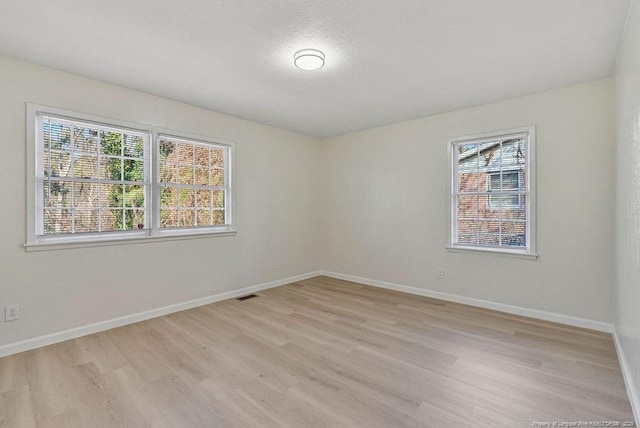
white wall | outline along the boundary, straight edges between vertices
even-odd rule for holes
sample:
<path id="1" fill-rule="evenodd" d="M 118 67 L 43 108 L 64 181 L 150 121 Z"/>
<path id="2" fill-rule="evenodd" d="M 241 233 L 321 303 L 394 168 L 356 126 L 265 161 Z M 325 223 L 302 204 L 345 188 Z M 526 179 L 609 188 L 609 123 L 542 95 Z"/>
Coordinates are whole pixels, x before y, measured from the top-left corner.
<path id="1" fill-rule="evenodd" d="M 632 6 L 623 42 L 620 51 L 615 76 L 616 150 L 616 279 L 614 290 L 614 326 L 618 336 L 627 371 L 627 386 L 631 396 L 636 418 L 640 418 L 640 233 L 640 4 L 636 1 Z"/>
<path id="2" fill-rule="evenodd" d="M 607 323 L 611 322 L 611 291 L 613 271 L 613 212 L 612 81 L 608 79 L 349 134 L 324 140 L 321 150 L 322 214 L 320 234 L 324 270 L 365 278 Z M 535 125 L 537 130 L 538 261 L 497 255 L 449 253 L 445 249 L 447 237 L 447 138 L 518 127 Z M 445 267 L 445 280 L 436 279 L 437 266 Z"/>
<path id="3" fill-rule="evenodd" d="M 84 325 L 313 271 L 318 269 L 316 193 L 320 141 L 291 132 L 239 119 L 116 86 L 0 57 L 0 141 L 3 151 L 0 161 L 0 270 L 0 309 L 11 302 L 21 304 L 21 320 L 7 323 L 0 319 L 0 346 L 28 338 Z M 237 236 L 25 253 L 25 143 L 25 102 L 41 104 L 97 115 L 235 141 L 236 145 L 235 195 Z M 272 270 L 272 259 L 279 259 L 279 270 Z"/>
<path id="4" fill-rule="evenodd" d="M 22 320 L 0 324 L 0 345 L 316 270 L 325 270 L 603 322 L 611 322 L 611 285 L 613 274 L 613 154 L 612 81 L 608 79 L 322 140 L 239 119 L 108 84 L 0 57 L 0 125 L 3 145 L 12 156 L 0 158 L 0 180 L 5 183 L 0 210 L 0 304 L 21 303 Z M 25 252 L 25 102 L 34 103 L 236 141 L 236 206 L 237 236 L 41 252 Z M 446 141 L 449 137 L 536 124 L 537 128 L 538 170 L 538 261 L 491 255 L 446 253 L 447 175 Z M 446 279 L 436 280 L 436 267 L 444 266 Z M 270 269 L 273 259 L 279 259 L 279 270 Z"/>

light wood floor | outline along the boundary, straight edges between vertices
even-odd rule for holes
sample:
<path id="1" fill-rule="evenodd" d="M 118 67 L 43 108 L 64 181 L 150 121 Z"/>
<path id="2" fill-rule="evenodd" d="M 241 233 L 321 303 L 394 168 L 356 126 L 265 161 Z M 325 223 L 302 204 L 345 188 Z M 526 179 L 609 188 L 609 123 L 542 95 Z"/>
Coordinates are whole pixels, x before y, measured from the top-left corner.
<path id="1" fill-rule="evenodd" d="M 324 277 L 319 277 L 258 293 L 258 298 L 242 301 L 230 300 L 123 327 L 0 359 L 0 425 L 82 427 L 106 426 L 201 427 L 224 426 L 357 427 L 527 427 L 535 421 L 632 421 L 632 414 L 610 335 L 375 288 Z"/>

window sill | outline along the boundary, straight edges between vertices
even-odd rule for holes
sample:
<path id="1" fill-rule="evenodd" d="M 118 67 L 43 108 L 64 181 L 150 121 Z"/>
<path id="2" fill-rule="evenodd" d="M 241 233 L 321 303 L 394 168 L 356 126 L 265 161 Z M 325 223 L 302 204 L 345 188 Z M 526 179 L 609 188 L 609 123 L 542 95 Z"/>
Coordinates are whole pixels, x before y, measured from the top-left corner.
<path id="1" fill-rule="evenodd" d="M 40 242 L 28 243 L 24 245 L 25 250 L 29 252 L 94 247 L 136 244 L 184 240 L 229 236 L 234 236 L 238 233 L 233 229 L 228 229 L 223 231 L 190 233 L 169 233 L 160 235 L 148 236 L 122 237 L 117 237 L 104 239 L 70 240 L 55 240 Z"/>
<path id="2" fill-rule="evenodd" d="M 476 247 L 466 246 L 447 246 L 446 248 L 447 252 L 460 253 L 467 253 L 484 254 L 491 255 L 489 254 L 532 260 L 537 260 L 539 256 L 537 253 L 531 253 L 522 251 L 512 250 L 504 250 L 493 248 Z"/>

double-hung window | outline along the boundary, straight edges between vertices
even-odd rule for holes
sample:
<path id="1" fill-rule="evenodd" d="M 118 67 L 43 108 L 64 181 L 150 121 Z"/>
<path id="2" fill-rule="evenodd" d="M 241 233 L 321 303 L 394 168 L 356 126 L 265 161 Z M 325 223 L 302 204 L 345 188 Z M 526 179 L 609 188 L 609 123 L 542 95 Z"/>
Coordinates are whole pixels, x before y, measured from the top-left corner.
<path id="1" fill-rule="evenodd" d="M 225 146 L 184 138 L 160 134 L 158 138 L 159 144 L 159 174 L 158 178 L 160 195 L 159 224 L 162 229 L 176 229 L 225 226 L 230 220 L 231 212 L 229 203 L 230 191 L 229 149 Z"/>
<path id="2" fill-rule="evenodd" d="M 231 203 L 231 173 L 232 143 L 161 130 L 146 126 L 93 117 L 55 109 L 28 105 L 29 158 L 28 215 L 27 248 L 59 244 L 65 246 L 79 243 L 143 239 L 185 235 L 233 233 Z"/>
<path id="3" fill-rule="evenodd" d="M 486 250 L 526 255 L 535 255 L 535 195 L 533 191 L 534 179 L 535 127 L 524 128 L 449 140 L 450 163 L 451 167 L 450 236 L 449 248 L 456 249 Z"/>
<path id="4" fill-rule="evenodd" d="M 145 229 L 150 188 L 148 162 L 150 135 L 144 131 L 119 127 L 113 127 L 40 113 L 37 118 L 38 129 L 36 191 L 38 195 L 36 202 L 37 217 L 36 234 L 43 237 L 54 236 L 70 236 L 87 233 L 98 234 L 109 232 Z"/>

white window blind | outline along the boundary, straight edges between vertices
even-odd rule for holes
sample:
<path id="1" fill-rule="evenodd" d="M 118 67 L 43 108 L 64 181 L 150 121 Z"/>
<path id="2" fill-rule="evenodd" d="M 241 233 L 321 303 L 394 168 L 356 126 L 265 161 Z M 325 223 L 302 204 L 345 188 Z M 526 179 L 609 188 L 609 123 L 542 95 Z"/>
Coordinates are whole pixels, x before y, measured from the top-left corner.
<path id="1" fill-rule="evenodd" d="M 451 214 L 451 246 L 458 247 L 500 250 L 529 253 L 533 253 L 532 230 L 532 160 L 531 156 L 533 128 L 516 132 L 510 132 L 451 140 L 452 189 Z"/>

